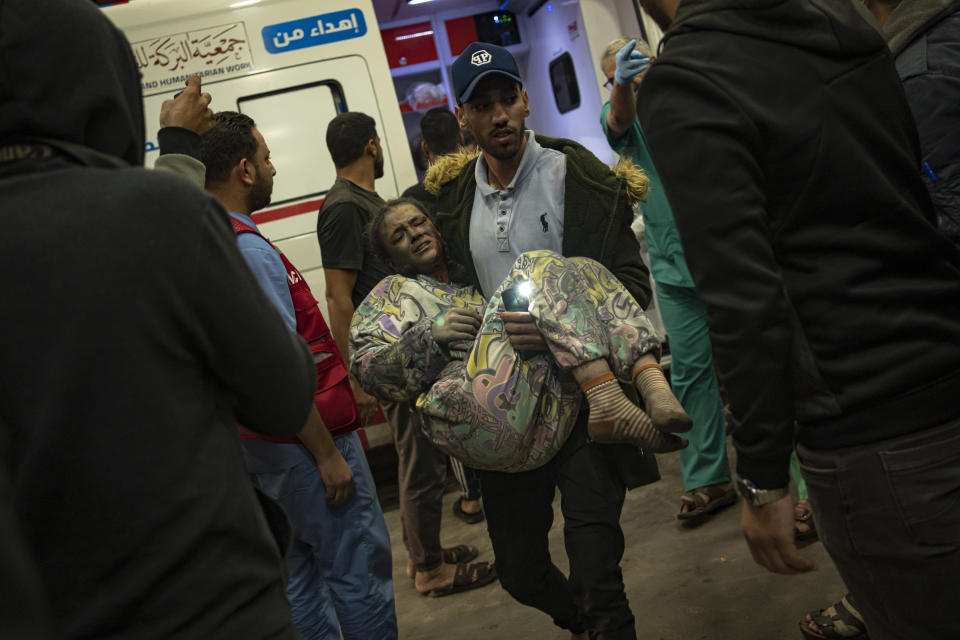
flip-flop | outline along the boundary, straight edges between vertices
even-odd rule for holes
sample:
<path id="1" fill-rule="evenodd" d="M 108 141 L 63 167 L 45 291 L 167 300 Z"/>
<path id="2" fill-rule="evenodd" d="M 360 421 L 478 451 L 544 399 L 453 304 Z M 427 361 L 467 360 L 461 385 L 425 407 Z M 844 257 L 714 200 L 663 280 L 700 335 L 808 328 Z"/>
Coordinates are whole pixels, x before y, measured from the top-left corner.
<path id="1" fill-rule="evenodd" d="M 437 588 L 421 594 L 432 597 L 442 597 L 474 589 L 486 585 L 496 579 L 496 570 L 490 563 L 481 562 L 472 564 L 461 563 L 457 564 L 453 585 Z"/>
<path id="2" fill-rule="evenodd" d="M 475 513 L 466 513 L 462 508 L 463 496 L 457 498 L 453 506 L 453 515 L 468 524 L 475 524 L 484 521 L 484 514 L 482 510 Z"/>
<path id="3" fill-rule="evenodd" d="M 716 511 L 734 504 L 736 500 L 736 491 L 731 483 L 724 488 L 720 485 L 705 486 L 687 492 L 681 497 L 682 507 L 677 517 L 684 526 L 695 526 L 704 522 L 708 516 Z M 685 507 L 693 507 L 688 510 L 684 510 Z"/>

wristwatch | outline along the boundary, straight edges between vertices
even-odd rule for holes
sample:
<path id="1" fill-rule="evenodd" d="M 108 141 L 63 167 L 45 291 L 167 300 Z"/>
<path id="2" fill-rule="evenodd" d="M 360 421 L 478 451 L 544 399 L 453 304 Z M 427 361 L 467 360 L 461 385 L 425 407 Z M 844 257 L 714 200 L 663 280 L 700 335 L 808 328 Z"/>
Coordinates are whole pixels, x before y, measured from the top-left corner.
<path id="1" fill-rule="evenodd" d="M 742 498 L 752 506 L 759 507 L 776 501 L 789 494 L 789 488 L 785 487 L 774 489 L 760 489 L 750 480 L 739 475 L 737 478 L 737 489 Z"/>

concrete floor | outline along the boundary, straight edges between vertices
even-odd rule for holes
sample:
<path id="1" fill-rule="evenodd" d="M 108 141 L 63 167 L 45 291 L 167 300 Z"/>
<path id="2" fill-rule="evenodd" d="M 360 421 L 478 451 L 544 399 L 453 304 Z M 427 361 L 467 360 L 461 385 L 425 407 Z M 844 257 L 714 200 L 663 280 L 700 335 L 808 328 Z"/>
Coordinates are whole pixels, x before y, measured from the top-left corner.
<path id="1" fill-rule="evenodd" d="M 679 453 L 659 456 L 662 481 L 627 493 L 621 521 L 626 539 L 626 551 L 622 564 L 627 594 L 637 621 L 638 638 L 642 640 L 773 640 L 802 638 L 796 623 L 805 612 L 825 605 L 843 595 L 843 583 L 820 543 L 802 551 L 819 565 L 819 571 L 799 576 L 771 575 L 753 562 L 739 529 L 740 504 L 725 510 L 697 529 L 680 529 L 675 518 L 682 490 Z M 545 614 L 517 603 L 496 583 L 475 590 L 438 599 L 420 596 L 404 573 L 407 556 L 401 540 L 399 512 L 395 506 L 385 512 L 393 549 L 396 604 L 401 640 L 569 639 L 569 634 L 554 626 Z M 443 546 L 466 543 L 480 548 L 480 560 L 494 560 L 484 524 L 468 525 L 450 515 L 457 492 L 448 492 L 444 498 Z M 562 571 L 568 568 L 562 544 L 562 520 L 558 496 L 554 504 L 556 520 L 550 535 L 551 554 Z"/>

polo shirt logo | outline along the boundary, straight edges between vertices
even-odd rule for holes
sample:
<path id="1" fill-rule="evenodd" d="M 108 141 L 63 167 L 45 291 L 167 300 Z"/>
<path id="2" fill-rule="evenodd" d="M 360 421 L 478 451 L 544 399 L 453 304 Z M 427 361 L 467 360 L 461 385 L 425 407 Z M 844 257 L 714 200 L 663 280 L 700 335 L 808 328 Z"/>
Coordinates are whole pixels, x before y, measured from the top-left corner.
<path id="1" fill-rule="evenodd" d="M 546 219 L 548 214 L 544 212 L 539 218 L 543 233 L 547 233 L 549 229 L 548 223 Z"/>
<path id="2" fill-rule="evenodd" d="M 474 53 L 471 57 L 471 63 L 475 66 L 482 66 L 491 62 L 492 56 L 485 50 L 479 50 Z"/>

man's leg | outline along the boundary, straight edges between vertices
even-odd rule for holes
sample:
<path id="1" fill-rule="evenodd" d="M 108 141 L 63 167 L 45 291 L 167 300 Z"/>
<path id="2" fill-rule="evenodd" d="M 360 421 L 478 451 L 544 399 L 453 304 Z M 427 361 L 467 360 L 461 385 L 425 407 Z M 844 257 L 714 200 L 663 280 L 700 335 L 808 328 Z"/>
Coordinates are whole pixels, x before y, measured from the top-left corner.
<path id="1" fill-rule="evenodd" d="M 461 496 L 455 503 L 453 507 L 454 515 L 470 524 L 481 522 L 483 519 L 480 501 L 481 494 L 479 480 L 474 470 L 464 466 L 461 461 L 453 457 L 449 457 L 450 467 L 461 489 Z"/>
<path id="2" fill-rule="evenodd" d="M 726 423 L 712 358 L 712 349 L 706 317 L 706 310 L 693 289 L 662 284 L 656 289 L 662 317 L 668 333 L 672 359 L 670 381 L 674 393 L 693 422 L 693 429 L 683 435 L 690 440 L 689 446 L 681 451 L 681 465 L 685 491 L 689 492 L 700 488 L 729 483 L 731 479 L 726 449 Z M 728 505 L 733 503 L 732 486 L 724 499 Z"/>
<path id="3" fill-rule="evenodd" d="M 624 551 L 624 537 L 619 524 L 626 489 L 604 448 L 608 446 L 587 443 L 585 424 L 582 416 L 565 446 L 556 459 L 559 474 L 558 483 L 562 496 L 561 507 L 564 518 L 565 545 L 570 564 L 570 583 L 575 601 L 589 630 L 601 634 L 605 640 L 636 639 L 634 619 L 625 594 L 620 562 Z"/>
<path id="4" fill-rule="evenodd" d="M 344 504 L 333 508 L 328 505 L 325 497 L 326 489 L 319 477 L 315 485 L 302 490 L 301 499 L 312 506 L 304 516 L 304 525 L 310 532 L 313 555 L 331 595 L 344 640 L 394 640 L 398 637 L 392 578 L 392 560 L 388 533 L 367 461 L 357 434 L 352 433 L 335 437 L 335 444 L 353 472 L 355 491 Z"/>
<path id="5" fill-rule="evenodd" d="M 339 624 L 329 591 L 321 576 L 321 567 L 315 556 L 309 530 L 305 529 L 302 514 L 309 511 L 302 488 L 307 487 L 307 494 L 317 484 L 322 485 L 312 456 L 300 444 L 280 444 L 257 440 L 242 440 L 245 458 L 253 480 L 261 490 L 280 504 L 290 521 L 294 540 L 286 559 L 289 576 L 287 587 L 287 597 L 291 605 L 293 622 L 305 640 L 338 640 L 340 636 Z"/>
<path id="6" fill-rule="evenodd" d="M 393 431 L 398 457 L 398 483 L 401 517 L 404 533 L 404 542 L 418 572 L 434 570 L 442 564 L 442 551 L 440 543 L 440 532 L 443 494 L 446 475 L 446 456 L 422 435 L 406 404 L 391 404 L 382 406 Z"/>
<path id="7" fill-rule="evenodd" d="M 960 637 L 960 616 L 956 615 L 960 599 L 960 476 L 960 420 L 950 424 L 879 443 L 833 451 L 813 450 L 798 445 L 801 469 L 806 480 L 820 536 L 856 602 L 872 640 L 937 640 Z"/>
<path id="8" fill-rule="evenodd" d="M 305 640 L 340 640 L 340 630 L 335 609 L 328 587 L 320 577 L 321 571 L 311 546 L 295 539 L 293 545 L 287 556 L 287 563 L 290 576 L 287 586 L 287 597 L 291 605 L 293 623 Z"/>
<path id="9" fill-rule="evenodd" d="M 548 535 L 553 523 L 553 500 L 556 489 L 556 468 L 553 459 L 545 465 L 528 472 L 509 473 L 478 470 L 483 494 L 488 528 L 496 560 L 495 567 L 502 586 L 514 598 L 521 603 L 539 609 L 551 617 L 555 624 L 574 633 L 582 633 L 586 628 L 578 611 L 567 579 L 553 563 L 549 554 Z"/>

